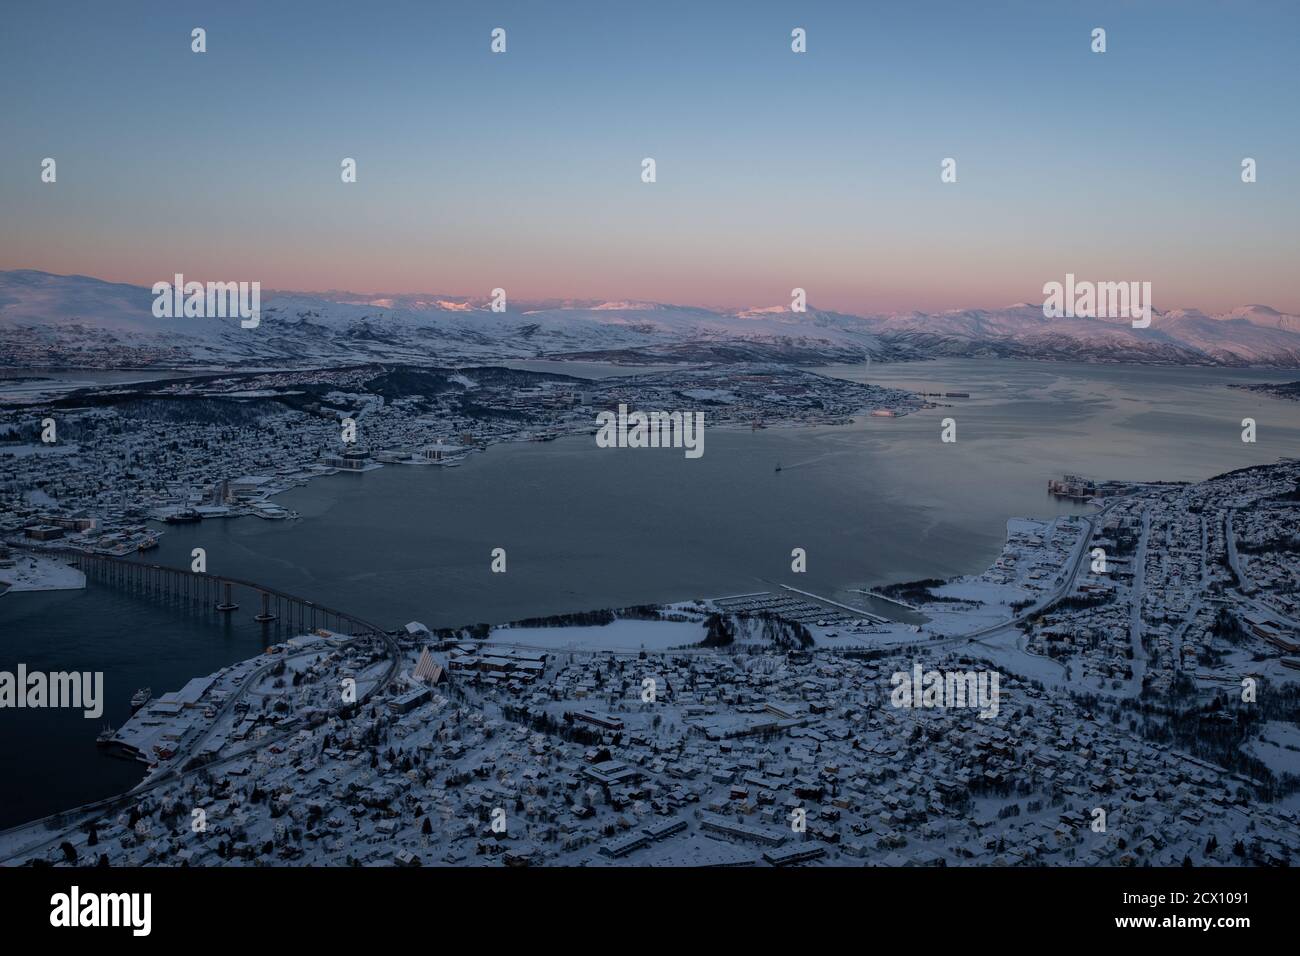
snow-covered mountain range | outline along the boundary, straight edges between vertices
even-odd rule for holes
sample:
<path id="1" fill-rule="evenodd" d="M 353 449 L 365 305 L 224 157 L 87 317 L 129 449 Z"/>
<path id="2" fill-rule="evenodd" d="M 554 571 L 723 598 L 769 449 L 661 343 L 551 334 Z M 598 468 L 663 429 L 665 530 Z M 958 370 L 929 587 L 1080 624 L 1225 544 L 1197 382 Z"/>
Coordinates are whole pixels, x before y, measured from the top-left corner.
<path id="1" fill-rule="evenodd" d="M 881 317 L 865 320 L 876 335 L 896 348 L 911 347 L 932 355 L 982 355 L 1095 362 L 1121 362 L 1241 366 L 1300 367 L 1300 318 L 1260 305 L 1247 305 L 1214 316 L 1191 308 L 1153 313 L 1150 327 L 1136 330 L 1129 319 L 1077 318 L 1045 318 L 1041 305 L 1021 304 L 998 310 L 960 310 L 934 314 L 916 313 Z"/>
<path id="2" fill-rule="evenodd" d="M 1213 316 L 1189 309 L 1155 313 L 1149 329 L 1133 329 L 1127 320 L 1044 317 L 1041 305 L 1021 304 L 1002 309 L 859 316 L 812 309 L 800 314 L 783 307 L 727 311 L 653 303 L 572 301 L 512 302 L 505 313 L 491 312 L 488 300 L 457 296 L 263 292 L 259 327 L 243 329 L 236 318 L 154 318 L 150 288 L 27 270 L 0 272 L 0 367 L 95 367 L 352 364 L 374 360 L 447 364 L 547 357 L 581 358 L 628 362 L 776 360 L 799 364 L 948 356 L 1000 356 L 1083 361 L 1300 367 L 1300 318 L 1257 304 Z"/>

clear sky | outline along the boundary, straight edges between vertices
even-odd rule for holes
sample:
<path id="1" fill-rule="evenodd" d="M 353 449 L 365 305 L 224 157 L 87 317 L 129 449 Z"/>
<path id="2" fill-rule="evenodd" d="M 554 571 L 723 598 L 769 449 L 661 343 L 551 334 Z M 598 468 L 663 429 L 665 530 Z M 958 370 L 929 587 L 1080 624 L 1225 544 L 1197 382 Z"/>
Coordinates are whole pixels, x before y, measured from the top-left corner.
<path id="1" fill-rule="evenodd" d="M 791 287 L 805 287 L 813 307 L 863 312 L 1001 305 L 1042 299 L 1042 284 L 1070 273 L 1098 280 L 1151 280 L 1157 309 L 1262 303 L 1300 313 L 1300 2 L 919 2 L 463 2 L 7 2 L 0 18 L 0 268 L 33 268 L 148 284 L 181 272 L 194 279 L 258 280 L 267 288 L 486 295 L 500 285 L 513 297 L 621 297 L 715 306 L 788 304 Z M 790 30 L 807 28 L 808 53 L 791 53 Z M 190 52 L 192 27 L 206 27 L 208 53 Z M 939 182 L 942 158 L 957 159 L 957 184 Z M 1256 158 L 1259 182 L 1241 184 L 1240 161 Z M 492 55 L 489 32 L 505 27 L 509 51 Z M 340 182 L 342 158 L 358 160 L 358 183 Z M 41 159 L 57 159 L 57 184 L 40 182 Z M 656 158 L 658 182 L 641 183 L 641 158 Z M 1108 52 L 1091 53 L 1090 30 L 1106 28 Z"/>

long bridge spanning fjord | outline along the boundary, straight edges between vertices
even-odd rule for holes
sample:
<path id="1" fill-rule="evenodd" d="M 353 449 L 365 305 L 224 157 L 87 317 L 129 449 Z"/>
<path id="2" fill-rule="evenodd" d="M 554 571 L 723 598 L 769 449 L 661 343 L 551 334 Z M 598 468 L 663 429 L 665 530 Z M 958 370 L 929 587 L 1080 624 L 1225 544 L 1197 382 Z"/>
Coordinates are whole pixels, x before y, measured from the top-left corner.
<path id="1" fill-rule="evenodd" d="M 378 625 L 352 614 L 261 584 L 236 578 L 70 549 L 47 549 L 38 553 L 56 557 L 78 568 L 88 577 L 146 595 L 164 598 L 230 615 L 239 609 L 237 598 L 243 596 L 242 592 L 251 592 L 258 608 L 253 620 L 263 623 L 281 622 L 284 627 L 305 632 L 319 628 L 360 636 L 371 635 L 387 639 L 387 631 Z"/>
<path id="2" fill-rule="evenodd" d="M 260 602 L 260 612 L 253 619 L 268 624 L 282 620 L 283 626 L 304 630 L 322 627 L 362 639 L 377 638 L 387 646 L 389 662 L 383 676 L 350 707 L 358 707 L 390 685 L 397 673 L 402 657 L 394 634 L 360 617 L 267 586 L 240 579 L 64 548 L 39 550 L 39 554 L 54 557 L 78 568 L 89 577 L 150 596 L 173 600 L 231 615 L 238 607 L 234 600 L 239 590 L 252 591 Z M 287 739 L 288 732 L 276 731 L 246 747 L 201 766 L 184 769 L 184 759 L 149 777 L 127 792 L 97 800 L 0 831 L 0 839 L 31 832 L 35 841 L 0 853 L 0 864 L 26 856 L 63 838 L 69 828 L 129 805 L 133 800 L 171 781 L 243 758 L 262 747 Z M 224 705 L 230 708 L 238 698 L 237 694 Z M 266 664 L 253 680 L 273 665 Z"/>

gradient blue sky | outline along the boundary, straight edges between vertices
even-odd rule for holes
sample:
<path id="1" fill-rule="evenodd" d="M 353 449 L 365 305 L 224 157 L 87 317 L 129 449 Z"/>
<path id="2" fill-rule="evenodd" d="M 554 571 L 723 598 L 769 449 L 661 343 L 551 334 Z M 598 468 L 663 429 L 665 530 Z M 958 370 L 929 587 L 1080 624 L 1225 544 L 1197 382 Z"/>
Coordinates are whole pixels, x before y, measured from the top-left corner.
<path id="1" fill-rule="evenodd" d="M 259 280 L 265 287 L 485 295 L 499 285 L 516 298 L 556 296 L 630 298 L 725 306 L 788 303 L 791 287 L 806 287 L 812 306 L 862 312 L 1000 305 L 1041 299 L 1041 284 L 1072 271 L 1082 278 L 1152 280 L 1156 306 L 1218 309 L 1254 301 L 1300 313 L 1300 4 L 1293 2 L 516 3 L 55 3 L 6 3 L 0 35 L 4 127 L 0 150 L 0 268 L 37 268 L 147 284 L 172 276 Z M 508 29 L 509 53 L 489 53 L 489 30 Z M 1259 161 L 1259 183 L 1239 182 L 1241 157 Z M 939 161 L 957 158 L 959 183 L 939 183 Z M 191 27 L 208 29 L 208 54 L 190 53 Z M 808 54 L 789 52 L 792 27 L 808 29 Z M 358 159 L 359 183 L 340 183 L 342 157 Z M 58 184 L 39 182 L 42 157 L 58 160 Z M 1089 52 L 1092 27 L 1108 29 L 1108 53 Z M 640 183 L 641 157 L 657 159 L 658 183 Z"/>

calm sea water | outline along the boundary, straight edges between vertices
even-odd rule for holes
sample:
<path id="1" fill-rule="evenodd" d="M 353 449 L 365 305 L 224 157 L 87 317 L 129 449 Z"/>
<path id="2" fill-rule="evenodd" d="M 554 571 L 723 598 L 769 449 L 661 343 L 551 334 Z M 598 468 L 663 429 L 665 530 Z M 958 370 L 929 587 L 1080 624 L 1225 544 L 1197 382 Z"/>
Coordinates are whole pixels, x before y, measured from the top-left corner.
<path id="1" fill-rule="evenodd" d="M 95 747 L 95 738 L 106 722 L 117 728 L 130 714 L 129 699 L 138 687 L 152 687 L 155 696 L 180 687 L 189 677 L 207 674 L 231 662 L 255 655 L 269 643 L 261 625 L 241 617 L 230 620 L 214 613 L 196 613 L 164 605 L 92 582 L 84 591 L 11 593 L 0 598 L 0 669 L 12 672 L 21 661 L 29 671 L 103 671 L 104 716 L 96 720 L 85 718 L 82 711 L 46 709 L 5 710 L 0 715 L 0 827 L 5 827 L 128 789 L 143 777 L 142 764 L 111 757 Z"/>
<path id="2" fill-rule="evenodd" d="M 1229 383 L 1288 380 L 1288 373 L 1085 366 L 999 361 L 832 367 L 825 373 L 925 391 L 971 393 L 940 408 L 892 420 L 861 417 L 852 426 L 729 431 L 706 428 L 704 457 L 688 461 L 679 449 L 599 450 L 590 436 L 494 447 L 453 469 L 389 466 L 376 472 L 323 478 L 278 499 L 304 516 L 296 523 L 248 518 L 169 528 L 149 560 L 187 567 L 192 547 L 207 548 L 209 571 L 255 580 L 394 626 L 418 619 L 432 627 L 498 621 L 575 610 L 755 591 L 784 583 L 853 604 L 864 601 L 853 589 L 903 580 L 978 572 L 998 555 L 1009 516 L 1043 517 L 1082 509 L 1046 495 L 1047 479 L 1069 471 L 1098 478 L 1196 480 L 1231 469 L 1300 454 L 1300 405 L 1225 387 Z M 265 641 L 247 606 L 227 626 L 96 587 L 83 593 L 0 597 L 0 667 L 105 670 L 115 725 L 137 685 L 162 692 L 258 650 Z M 119 790 L 137 774 L 133 767 L 99 757 L 92 744 L 98 724 L 63 713 L 10 712 L 0 728 L 0 826 Z M 808 573 L 790 574 L 790 551 L 807 549 Z M 1239 440 L 1244 416 L 1258 421 L 1258 443 Z M 940 442 L 940 421 L 956 418 L 957 443 Z M 507 550 L 507 573 L 490 573 L 491 551 Z"/>

